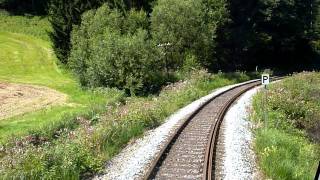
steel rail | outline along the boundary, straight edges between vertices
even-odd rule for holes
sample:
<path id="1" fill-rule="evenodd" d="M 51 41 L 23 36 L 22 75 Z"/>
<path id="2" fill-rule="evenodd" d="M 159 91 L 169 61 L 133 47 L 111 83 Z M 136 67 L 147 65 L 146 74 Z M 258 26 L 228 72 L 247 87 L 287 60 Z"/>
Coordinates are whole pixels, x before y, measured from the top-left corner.
<path id="1" fill-rule="evenodd" d="M 215 157 L 216 151 L 216 147 L 218 140 L 219 133 L 220 127 L 225 116 L 225 115 L 232 104 L 244 93 L 258 85 L 258 83 L 253 83 L 253 85 L 241 91 L 234 96 L 221 108 L 218 114 L 218 117 L 212 127 L 211 130 L 209 137 L 209 141 L 206 148 L 204 166 L 203 172 L 204 172 L 203 180 L 211 180 L 214 174 Z"/>

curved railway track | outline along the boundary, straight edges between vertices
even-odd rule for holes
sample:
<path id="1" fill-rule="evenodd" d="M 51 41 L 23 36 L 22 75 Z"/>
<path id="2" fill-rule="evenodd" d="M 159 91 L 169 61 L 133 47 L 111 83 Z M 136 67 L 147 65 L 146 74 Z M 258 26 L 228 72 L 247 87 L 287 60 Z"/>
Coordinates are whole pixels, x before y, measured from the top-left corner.
<path id="1" fill-rule="evenodd" d="M 216 96 L 207 102 L 186 120 L 173 134 L 153 162 L 144 179 L 172 179 L 176 180 L 181 179 L 198 179 L 209 180 L 214 179 L 215 173 L 215 150 L 218 138 L 220 125 L 228 109 L 242 94 L 260 84 L 261 80 L 255 80 L 232 88 Z"/>

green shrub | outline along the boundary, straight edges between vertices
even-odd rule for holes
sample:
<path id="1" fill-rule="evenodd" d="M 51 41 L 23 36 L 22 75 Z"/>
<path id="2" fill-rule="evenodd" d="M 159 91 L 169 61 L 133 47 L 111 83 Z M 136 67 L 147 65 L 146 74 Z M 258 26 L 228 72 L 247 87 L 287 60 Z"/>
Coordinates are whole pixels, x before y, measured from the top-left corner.
<path id="1" fill-rule="evenodd" d="M 284 119 L 297 128 L 301 130 L 305 130 L 313 140 L 320 142 L 320 132 L 317 133 L 317 129 L 319 129 L 320 125 L 320 98 L 320 77 L 318 73 L 301 73 L 294 76 L 285 80 L 281 83 L 274 85 L 271 90 L 270 95 L 269 103 L 268 104 L 270 109 L 275 110 L 284 115 Z"/>
<path id="2" fill-rule="evenodd" d="M 158 52 L 152 42 L 149 38 L 146 30 L 148 23 L 146 15 L 143 11 L 138 11 L 132 10 L 124 16 L 116 10 L 111 10 L 107 4 L 95 11 L 90 11 L 84 14 L 81 26 L 76 28 L 72 37 L 72 51 L 69 65 L 79 76 L 83 85 L 96 87 L 101 86 L 117 87 L 125 90 L 131 94 L 152 89 L 159 88 L 163 83 L 161 68 L 161 64 L 157 56 Z"/>

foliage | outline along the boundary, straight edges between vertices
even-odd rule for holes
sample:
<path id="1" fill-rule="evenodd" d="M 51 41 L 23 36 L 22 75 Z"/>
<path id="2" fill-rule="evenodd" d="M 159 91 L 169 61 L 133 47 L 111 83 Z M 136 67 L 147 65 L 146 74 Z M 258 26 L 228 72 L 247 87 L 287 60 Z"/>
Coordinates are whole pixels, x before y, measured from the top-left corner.
<path id="1" fill-rule="evenodd" d="M 311 46 L 311 42 L 317 40 L 319 30 L 317 25 L 319 21 L 319 4 L 318 0 L 305 1 L 301 0 L 254 0 L 244 1 L 230 0 L 230 17 L 232 21 L 224 27 L 219 33 L 218 44 L 219 59 L 218 64 L 224 69 L 253 69 L 257 66 L 270 67 L 276 67 L 289 70 L 298 69 L 303 69 L 308 68 L 311 62 L 315 61 L 314 52 Z"/>
<path id="2" fill-rule="evenodd" d="M 122 12 L 116 8 L 112 9 L 109 4 L 105 4 L 97 10 L 92 10 L 83 14 L 82 18 L 82 22 L 80 26 L 75 26 L 72 36 L 72 46 L 69 65 L 79 77 L 82 85 L 97 87 L 102 86 L 115 87 L 126 90 L 129 94 L 155 92 L 166 82 L 174 80 L 175 72 L 183 67 L 186 72 L 184 61 L 191 56 L 194 61 L 200 61 L 203 65 L 210 59 L 214 45 L 215 31 L 220 24 L 223 24 L 226 19 L 225 6 L 225 2 L 221 0 L 208 1 L 205 7 L 205 2 L 192 0 L 184 1 L 170 0 L 172 1 L 159 1 L 155 6 L 151 15 L 151 37 L 149 34 L 149 20 L 147 14 L 143 11 L 131 10 Z"/>
<path id="3" fill-rule="evenodd" d="M 47 7 L 48 3 L 49 0 L 0 0 L 0 6 L 1 10 L 3 8 L 10 12 L 16 15 L 32 14 L 37 15 L 42 15 L 46 14 Z"/>
<path id="4" fill-rule="evenodd" d="M 96 119 L 94 124 L 91 120 L 84 119 L 79 122 L 79 127 L 76 131 L 64 130 L 55 134 L 60 134 L 57 140 L 40 142 L 40 144 L 34 145 L 31 137 L 13 142 L 2 148 L 0 152 L 1 161 L 0 164 L 0 176 L 8 178 L 26 178 L 31 177 L 35 178 L 56 179 L 77 179 L 92 175 L 92 173 L 100 172 L 104 166 L 104 162 L 114 156 L 130 139 L 139 137 L 144 131 L 157 126 L 164 121 L 164 119 L 177 110 L 196 99 L 208 93 L 213 89 L 238 82 L 237 80 L 227 78 L 241 75 L 241 80 L 248 80 L 248 76 L 242 74 L 230 75 L 223 74 L 211 75 L 203 71 L 199 71 L 191 74 L 188 78 L 190 80 L 170 85 L 163 89 L 158 96 L 144 97 L 128 97 L 122 103 L 117 103 L 108 106 L 108 110 L 104 116 Z"/>
<path id="5" fill-rule="evenodd" d="M 202 64 L 212 63 L 212 52 L 215 45 L 215 33 L 220 24 L 224 24 L 226 17 L 226 2 L 222 0 L 199 1 L 193 0 L 182 1 L 176 0 L 159 0 L 153 9 L 151 16 L 151 31 L 154 41 L 159 45 L 163 52 L 163 60 L 165 63 L 167 71 L 173 71 L 179 69 L 184 63 L 187 54 L 195 54 Z"/>
<path id="6" fill-rule="evenodd" d="M 320 137 L 319 131 L 320 125 L 320 107 L 319 96 L 320 91 L 319 87 L 320 79 L 319 73 L 302 73 L 286 79 L 279 83 L 272 85 L 268 94 L 268 102 L 267 106 L 268 112 L 268 127 L 261 127 L 256 130 L 256 141 L 255 145 L 260 159 L 261 166 L 270 178 L 288 179 L 310 179 L 314 178 L 320 153 L 320 145 L 319 147 Z M 259 93 L 254 102 L 254 106 L 255 114 L 254 118 L 259 125 L 264 116 L 261 103 L 263 96 Z M 273 166 L 274 163 L 278 163 L 280 166 Z"/>
<path id="7" fill-rule="evenodd" d="M 286 80 L 281 84 L 274 85 L 270 94 L 269 105 L 271 109 L 276 110 L 284 114 L 284 118 L 288 120 L 290 124 L 294 126 L 299 129 L 304 129 L 314 141 L 320 142 L 320 132 L 317 132 L 320 127 L 320 88 L 319 86 L 320 82 L 320 77 L 318 73 L 302 73 L 300 74 L 294 75 L 294 77 Z"/>
<path id="8" fill-rule="evenodd" d="M 197 51 L 197 55 L 201 60 L 201 64 L 205 67 L 212 70 L 213 68 L 212 67 L 216 66 L 218 62 L 217 63 L 217 58 L 222 55 L 220 55 L 216 50 L 217 45 L 218 46 L 217 36 L 220 29 L 221 30 L 230 20 L 228 6 L 228 1 L 224 0 L 203 0 L 204 8 L 204 13 L 202 21 L 203 22 L 205 27 L 201 30 L 203 34 L 201 38 L 201 41 L 203 45 L 196 50 Z"/>
<path id="9" fill-rule="evenodd" d="M 62 63 L 66 64 L 69 56 L 70 50 L 70 41 L 72 29 L 73 25 L 78 25 L 81 21 L 81 14 L 90 9 L 98 7 L 105 1 L 103 0 L 72 0 L 51 0 L 49 6 L 49 12 L 50 22 L 54 30 L 50 34 L 51 39 L 54 45 L 54 49 L 55 53 L 58 58 Z"/>
<path id="10" fill-rule="evenodd" d="M 202 21 L 201 20 L 203 16 L 202 9 L 204 9 L 201 1 L 189 0 L 185 1 L 173 0 L 159 0 L 156 5 L 153 9 L 151 16 L 151 21 L 152 35 L 155 41 L 159 46 L 163 45 L 164 52 L 166 57 L 163 61 L 165 61 L 167 71 L 171 70 L 175 70 L 179 68 L 183 63 L 184 57 L 187 50 L 195 51 L 201 38 Z"/>
<path id="11" fill-rule="evenodd" d="M 58 58 L 62 63 L 66 64 L 69 57 L 71 46 L 71 33 L 74 25 L 81 25 L 81 15 L 86 11 L 100 7 L 102 4 L 107 3 L 112 8 L 119 9 L 120 12 L 125 14 L 127 9 L 128 10 L 136 8 L 139 10 L 143 8 L 150 11 L 150 3 L 154 0 L 135 1 L 137 0 L 92 0 L 50 0 L 49 11 L 50 21 L 54 30 L 50 35 L 52 40 L 54 44 L 54 49 L 56 54 Z"/>
<path id="12" fill-rule="evenodd" d="M 148 23 L 146 15 L 143 11 L 138 11 L 132 10 L 124 16 L 117 10 L 111 10 L 107 4 L 95 11 L 89 11 L 83 17 L 82 25 L 74 31 L 72 39 L 72 52 L 69 65 L 79 76 L 83 85 L 91 86 L 95 87 L 100 86 L 104 86 L 115 87 L 127 90 L 130 94 L 134 94 L 146 88 L 149 92 L 156 87 L 158 89 L 163 82 L 161 79 L 161 64 L 157 59 L 157 51 L 151 40 L 148 40 L 148 34 L 146 30 Z"/>

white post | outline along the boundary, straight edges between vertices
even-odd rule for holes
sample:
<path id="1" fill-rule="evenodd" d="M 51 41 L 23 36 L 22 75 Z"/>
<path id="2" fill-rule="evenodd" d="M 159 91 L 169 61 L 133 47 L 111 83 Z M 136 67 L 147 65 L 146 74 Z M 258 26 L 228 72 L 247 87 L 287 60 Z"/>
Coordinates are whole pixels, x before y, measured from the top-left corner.
<path id="1" fill-rule="evenodd" d="M 270 82 L 270 78 L 269 74 L 262 74 L 261 80 L 262 84 L 263 86 L 264 84 L 264 96 L 262 97 L 263 101 L 263 105 L 264 119 L 266 129 L 268 125 L 268 112 L 267 108 L 268 109 L 267 105 L 268 99 L 268 93 L 267 95 L 268 90 L 267 86 Z"/>

